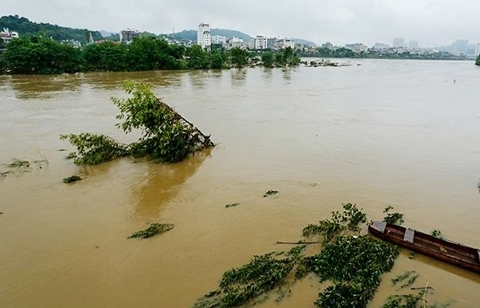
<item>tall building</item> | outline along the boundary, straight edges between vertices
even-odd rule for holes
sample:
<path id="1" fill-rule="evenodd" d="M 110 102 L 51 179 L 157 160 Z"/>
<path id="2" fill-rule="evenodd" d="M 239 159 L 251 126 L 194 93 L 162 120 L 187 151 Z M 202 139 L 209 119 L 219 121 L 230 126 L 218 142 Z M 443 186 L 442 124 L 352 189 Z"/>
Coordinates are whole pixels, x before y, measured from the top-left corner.
<path id="1" fill-rule="evenodd" d="M 390 48 L 390 46 L 386 44 L 382 43 L 377 43 L 379 42 L 375 43 L 374 48 L 376 50 L 384 50 Z"/>
<path id="2" fill-rule="evenodd" d="M 223 36 L 214 35 L 216 36 L 212 36 L 211 39 L 212 44 L 218 44 L 222 45 L 226 44 L 227 40 L 227 37 Z"/>
<path id="3" fill-rule="evenodd" d="M 140 34 L 138 30 L 130 29 L 126 29 L 128 30 L 122 30 L 120 33 L 120 42 L 123 42 L 129 44 L 132 42 L 133 42 L 134 38 L 139 36 Z M 92 37 L 91 42 L 93 42 L 93 38 Z M 90 33 L 90 38 L 91 36 L 91 31 Z"/>
<path id="4" fill-rule="evenodd" d="M 209 24 L 204 23 L 200 23 L 198 27 L 197 36 L 197 44 L 201 46 L 203 48 L 210 48 L 212 43 L 212 37 L 210 32 L 210 28 Z"/>
<path id="5" fill-rule="evenodd" d="M 480 54 L 480 43 L 478 43 L 476 44 L 475 53 L 475 57 L 478 57 Z"/>
<path id="6" fill-rule="evenodd" d="M 456 40 L 456 41 L 452 43 L 452 45 L 453 53 L 456 54 L 460 55 L 461 54 L 465 54 L 467 53 L 468 45 L 468 40 Z"/>
<path id="7" fill-rule="evenodd" d="M 400 47 L 404 47 L 404 38 L 400 37 L 396 37 L 395 39 L 394 37 L 393 43 L 393 47 L 396 48 Z"/>
<path id="8" fill-rule="evenodd" d="M 409 42 L 409 49 L 417 49 L 418 47 L 418 41 L 412 41 L 414 40 L 410 41 Z"/>
<path id="9" fill-rule="evenodd" d="M 268 41 L 268 40 L 266 37 L 260 36 L 257 35 L 254 40 L 254 49 L 256 50 L 267 49 Z"/>
<path id="10" fill-rule="evenodd" d="M 333 49 L 333 44 L 331 42 L 327 42 L 323 44 L 322 43 L 322 48 L 325 48 L 331 50 Z"/>

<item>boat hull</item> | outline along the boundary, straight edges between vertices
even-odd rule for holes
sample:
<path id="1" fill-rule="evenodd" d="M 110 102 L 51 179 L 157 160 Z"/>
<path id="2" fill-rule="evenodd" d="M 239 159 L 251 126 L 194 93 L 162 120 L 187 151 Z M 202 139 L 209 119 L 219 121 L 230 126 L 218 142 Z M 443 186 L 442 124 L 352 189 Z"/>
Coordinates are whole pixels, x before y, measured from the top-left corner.
<path id="1" fill-rule="evenodd" d="M 432 257 L 436 259 L 462 268 L 480 274 L 480 251 L 475 248 L 467 246 L 447 240 L 434 237 L 430 235 L 416 230 L 382 222 L 375 221 L 368 226 L 369 233 L 379 238 L 416 252 Z"/>

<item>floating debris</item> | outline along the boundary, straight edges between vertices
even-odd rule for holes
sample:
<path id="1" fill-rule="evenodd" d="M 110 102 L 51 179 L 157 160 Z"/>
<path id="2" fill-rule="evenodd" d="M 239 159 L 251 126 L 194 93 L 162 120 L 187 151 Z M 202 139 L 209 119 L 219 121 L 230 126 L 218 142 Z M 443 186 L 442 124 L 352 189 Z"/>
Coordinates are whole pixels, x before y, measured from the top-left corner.
<path id="1" fill-rule="evenodd" d="M 67 177 L 63 179 L 63 183 L 67 183 L 65 184 L 71 183 L 82 180 L 83 179 L 79 176 L 77 175 L 73 175 L 68 177 Z"/>
<path id="2" fill-rule="evenodd" d="M 149 227 L 144 230 L 138 231 L 129 236 L 128 239 L 133 238 L 147 238 L 152 237 L 159 234 L 162 234 L 172 229 L 173 229 L 174 225 L 172 224 L 168 224 L 152 223 Z"/>
<path id="3" fill-rule="evenodd" d="M 45 156 L 40 154 L 41 155 L 43 159 L 39 160 L 25 160 L 16 158 L 12 158 L 12 161 L 9 163 L 0 164 L 0 166 L 3 166 L 9 170 L 4 171 L 0 171 L 0 176 L 5 177 L 9 174 L 12 174 L 18 171 L 21 172 L 31 172 L 35 166 L 39 169 L 43 169 L 43 165 L 48 164 L 48 160 Z"/>
<path id="4" fill-rule="evenodd" d="M 433 231 L 432 229 L 431 235 L 434 237 L 441 239 L 445 238 L 444 237 L 441 231 L 436 229 L 434 229 Z"/>
<path id="5" fill-rule="evenodd" d="M 70 152 L 65 158 L 66 160 L 75 159 L 77 156 L 76 152 Z"/>
<path id="6" fill-rule="evenodd" d="M 7 167 L 12 168 L 30 168 L 30 162 L 26 160 L 20 160 L 16 158 L 13 158 L 11 163 L 7 165 Z"/>
<path id="7" fill-rule="evenodd" d="M 263 196 L 264 197 L 271 196 L 276 194 L 279 193 L 278 191 L 274 190 L 270 190 L 266 192 Z"/>
<path id="8" fill-rule="evenodd" d="M 231 203 L 233 204 L 229 204 L 225 205 L 226 208 L 235 207 L 239 205 L 241 203 Z"/>
<path id="9" fill-rule="evenodd" d="M 397 212 L 393 213 L 390 213 L 388 212 L 394 208 L 390 205 L 386 207 L 383 212 L 388 214 L 384 217 L 383 221 L 392 224 L 400 225 L 404 222 L 403 218 L 403 214 Z"/>
<path id="10" fill-rule="evenodd" d="M 395 286 L 396 284 L 400 282 L 405 282 L 399 287 L 402 288 L 408 287 L 410 286 L 414 283 L 419 276 L 418 274 L 414 275 L 415 271 L 407 271 L 403 274 L 399 275 L 391 280 L 393 285 Z"/>

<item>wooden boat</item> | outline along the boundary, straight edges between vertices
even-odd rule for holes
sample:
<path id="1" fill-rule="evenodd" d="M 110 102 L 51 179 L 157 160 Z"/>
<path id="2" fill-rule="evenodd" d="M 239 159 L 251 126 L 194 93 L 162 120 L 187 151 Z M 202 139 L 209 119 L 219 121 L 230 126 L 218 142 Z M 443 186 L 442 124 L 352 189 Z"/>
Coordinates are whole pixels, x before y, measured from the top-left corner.
<path id="1" fill-rule="evenodd" d="M 393 243 L 411 250 L 460 267 L 480 274 L 480 250 L 444 239 L 437 238 L 431 235 L 405 227 L 387 223 L 382 221 L 372 221 L 368 228 L 369 232 L 374 236 Z"/>

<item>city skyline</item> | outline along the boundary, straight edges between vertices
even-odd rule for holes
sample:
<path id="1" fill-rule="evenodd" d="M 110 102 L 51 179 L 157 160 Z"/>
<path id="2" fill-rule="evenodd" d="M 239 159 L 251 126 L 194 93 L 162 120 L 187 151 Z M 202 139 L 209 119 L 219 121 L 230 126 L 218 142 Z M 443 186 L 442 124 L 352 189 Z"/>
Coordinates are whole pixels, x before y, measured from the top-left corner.
<path id="1" fill-rule="evenodd" d="M 255 36 L 299 38 L 311 41 L 318 45 L 328 41 L 338 45 L 353 43 L 363 43 L 370 46 L 379 43 L 392 44 L 394 37 L 404 37 L 406 42 L 417 41 L 421 47 L 434 47 L 448 45 L 457 40 L 467 40 L 474 44 L 480 42 L 480 22 L 474 13 L 480 11 L 480 2 L 471 0 L 459 2 L 448 0 L 406 0 L 401 2 L 372 0 L 344 0 L 334 2 L 328 1 L 303 0 L 295 2 L 266 0 L 259 3 L 247 0 L 240 3 L 215 0 L 205 0 L 201 2 L 193 2 L 184 0 L 151 2 L 144 0 L 138 0 L 134 2 L 122 0 L 72 1 L 46 0 L 41 2 L 30 0 L 20 0 L 2 4 L 2 15 L 18 15 L 34 21 L 81 29 L 104 30 L 119 33 L 122 29 L 131 28 L 158 34 L 197 29 L 199 22 L 209 23 L 212 28 L 233 29 Z"/>

